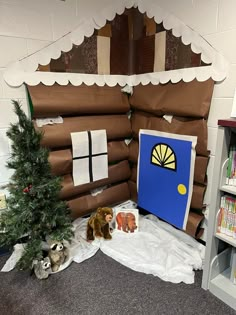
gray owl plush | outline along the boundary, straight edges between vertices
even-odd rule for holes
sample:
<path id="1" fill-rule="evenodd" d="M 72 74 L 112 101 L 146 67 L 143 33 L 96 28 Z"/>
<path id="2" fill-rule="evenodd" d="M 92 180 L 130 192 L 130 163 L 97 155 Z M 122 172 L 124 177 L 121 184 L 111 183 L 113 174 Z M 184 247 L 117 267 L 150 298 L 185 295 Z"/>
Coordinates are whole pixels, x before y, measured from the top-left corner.
<path id="1" fill-rule="evenodd" d="M 50 259 L 49 257 L 45 257 L 45 258 L 39 261 L 40 260 L 35 260 L 33 263 L 33 269 L 35 274 L 38 279 L 44 279 L 48 278 L 48 277 L 51 272 L 51 264 Z"/>

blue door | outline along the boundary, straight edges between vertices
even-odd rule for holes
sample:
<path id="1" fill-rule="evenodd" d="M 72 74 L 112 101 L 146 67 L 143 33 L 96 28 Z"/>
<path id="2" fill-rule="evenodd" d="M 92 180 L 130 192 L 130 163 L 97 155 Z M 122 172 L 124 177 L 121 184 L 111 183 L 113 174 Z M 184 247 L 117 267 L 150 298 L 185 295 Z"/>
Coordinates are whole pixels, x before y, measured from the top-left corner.
<path id="1" fill-rule="evenodd" d="M 138 179 L 138 206 L 152 213 L 171 224 L 181 229 L 185 229 L 188 215 L 192 192 L 192 182 L 195 158 L 195 145 L 192 140 L 193 137 L 184 136 L 184 140 L 180 139 L 182 136 L 178 135 L 174 135 L 166 136 L 162 136 L 163 133 L 154 131 L 155 135 L 146 134 L 144 129 L 140 134 L 139 162 Z"/>

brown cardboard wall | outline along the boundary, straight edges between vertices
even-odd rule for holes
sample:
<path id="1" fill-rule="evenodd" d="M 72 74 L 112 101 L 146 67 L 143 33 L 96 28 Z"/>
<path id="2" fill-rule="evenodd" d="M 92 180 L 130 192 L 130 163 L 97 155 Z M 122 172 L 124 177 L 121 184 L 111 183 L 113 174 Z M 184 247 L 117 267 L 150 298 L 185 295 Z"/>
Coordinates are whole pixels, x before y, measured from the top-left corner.
<path id="1" fill-rule="evenodd" d="M 136 186 L 137 174 L 136 166 L 138 157 L 138 138 L 140 129 L 148 129 L 184 135 L 197 136 L 196 154 L 197 154 L 195 162 L 193 192 L 191 201 L 191 205 L 186 232 L 197 238 L 201 235 L 202 231 L 200 225 L 204 217 L 201 212 L 204 207 L 204 197 L 207 181 L 206 173 L 209 156 L 209 152 L 207 148 L 208 135 L 207 134 L 207 117 L 208 117 L 214 84 L 213 80 L 210 79 L 204 82 L 199 82 L 195 80 L 188 83 L 182 81 L 176 84 L 169 82 L 166 84 L 160 84 L 156 86 L 149 84 L 145 86 L 139 85 L 134 88 L 133 94 L 130 98 L 130 102 L 132 110 L 131 125 L 134 139 L 129 145 L 129 158 L 133 163 L 129 185 L 132 197 L 137 198 L 137 190 Z M 165 115 L 169 116 L 170 120 L 165 119 Z"/>
<path id="2" fill-rule="evenodd" d="M 72 173 L 72 152 L 71 148 L 69 149 L 51 151 L 49 157 L 49 161 L 51 165 L 51 170 L 54 176 L 55 175 L 63 175 L 67 174 Z M 115 162 L 119 161 L 126 160 L 129 158 L 129 151 L 128 147 L 125 143 L 124 141 L 110 141 L 112 142 L 108 142 L 108 162 Z"/>
<path id="3" fill-rule="evenodd" d="M 94 210 L 99 207 L 103 207 L 107 205 L 111 205 L 125 201 L 129 199 L 130 199 L 130 194 L 128 184 L 127 182 L 109 187 L 99 194 L 95 196 L 93 196 L 90 194 L 84 195 L 67 201 L 68 205 L 70 208 L 72 213 L 72 217 L 75 218 L 91 213 Z"/>
<path id="4" fill-rule="evenodd" d="M 122 115 L 108 115 L 88 116 L 66 117 L 63 118 L 63 124 L 46 125 L 40 128 L 35 125 L 35 128 L 40 131 L 43 132 L 44 136 L 42 140 L 42 145 L 51 148 L 58 148 L 66 146 L 71 146 L 71 132 L 77 132 L 89 130 L 95 130 L 106 129 L 107 135 L 107 140 L 114 140 L 123 139 L 131 136 L 131 129 L 130 122 L 126 114 Z"/>
<path id="5" fill-rule="evenodd" d="M 200 234 L 199 226 L 203 218 L 202 213 L 198 214 L 191 210 L 204 208 L 203 202 L 206 185 L 206 172 L 209 154 L 207 147 L 207 118 L 209 111 L 214 82 L 210 79 L 205 82 L 194 81 L 187 83 L 181 81 L 177 84 L 168 83 L 155 86 L 151 85 L 144 86 L 140 85 L 134 87 L 134 92 L 130 99 L 132 110 L 131 121 L 126 114 L 130 108 L 128 96 L 122 93 L 120 86 L 112 87 L 85 86 L 75 87 L 71 85 L 46 87 L 41 84 L 35 87 L 28 87 L 33 102 L 35 118 L 61 115 L 64 119 L 62 124 L 47 125 L 40 128 L 35 125 L 36 129 L 40 130 L 45 134 L 41 144 L 51 149 L 49 160 L 51 164 L 53 175 L 63 175 L 61 198 L 66 200 L 72 211 L 72 218 L 88 214 L 99 206 L 105 206 L 121 202 L 131 198 L 137 201 L 137 190 L 136 185 L 137 177 L 138 137 L 140 129 L 150 129 L 173 133 L 197 136 L 196 156 L 193 193 L 191 204 L 191 209 L 187 226 L 187 233 L 196 237 Z M 96 182 L 74 187 L 72 176 L 72 153 L 70 132 L 74 132 L 98 129 L 106 129 L 108 141 L 108 161 L 116 164 L 109 166 L 109 174 L 108 178 Z M 105 185 L 103 192 L 95 196 L 91 195 L 91 190 Z M 125 138 L 130 138 L 133 134 L 134 138 L 128 148 L 124 142 Z M 170 123 L 162 115 L 173 115 Z M 133 164 L 132 173 L 127 159 Z"/>
<path id="6" fill-rule="evenodd" d="M 110 87 L 87 86 L 83 85 L 78 87 L 70 85 L 66 86 L 60 86 L 56 84 L 50 87 L 40 84 L 37 86 L 28 87 L 34 110 L 34 122 L 35 128 L 43 133 L 42 145 L 48 147 L 51 151 L 49 157 L 52 173 L 56 175 L 62 176 L 62 189 L 60 193 L 60 198 L 67 201 L 72 211 L 73 218 L 88 214 L 100 206 L 105 206 L 121 202 L 130 198 L 130 194 L 127 182 L 130 176 L 130 168 L 128 160 L 129 152 L 128 147 L 125 143 L 125 138 L 131 137 L 131 125 L 127 115 L 130 108 L 127 95 L 121 92 L 120 86 Z M 108 178 L 78 186 L 74 186 L 72 175 L 72 155 L 71 132 L 76 132 L 90 130 L 98 130 L 105 129 L 107 134 L 108 146 Z M 48 125 L 41 127 L 37 127 L 36 118 L 45 118 L 59 115 L 63 117 L 63 123 Z M 91 195 L 94 189 L 103 187 L 104 191 L 96 196 Z"/>
<path id="7" fill-rule="evenodd" d="M 146 112 L 134 111 L 132 115 L 131 122 L 132 130 L 134 138 L 138 140 L 139 129 L 148 129 L 161 131 L 171 133 L 185 135 L 197 136 L 196 153 L 203 156 L 208 156 L 207 143 L 207 123 L 205 119 L 201 118 L 196 118 L 198 119 L 193 118 L 179 117 L 174 116 L 171 123 L 162 117 L 158 117 Z"/>
<path id="8" fill-rule="evenodd" d="M 151 84 L 145 85 L 146 86 L 140 85 L 134 87 L 134 92 L 130 99 L 130 103 L 132 108 L 139 110 L 148 112 L 158 116 L 168 115 L 172 115 L 186 117 L 207 118 L 209 112 L 214 82 L 211 78 L 203 82 L 196 81 L 196 79 L 188 83 L 181 81 L 177 84 L 172 83 L 162 84 L 155 86 Z"/>
<path id="9" fill-rule="evenodd" d="M 60 195 L 61 199 L 69 199 L 83 193 L 90 192 L 94 189 L 97 188 L 117 183 L 128 180 L 130 176 L 131 172 L 128 161 L 126 160 L 125 160 L 113 165 L 109 165 L 108 172 L 108 178 L 106 178 L 90 183 L 77 186 L 74 186 L 73 182 L 73 178 L 71 174 L 70 174 L 63 176 L 62 187 L 62 189 Z"/>
<path id="10" fill-rule="evenodd" d="M 34 117 L 50 117 L 60 115 L 81 115 L 104 114 L 117 114 L 129 112 L 130 107 L 127 96 L 122 92 L 119 86 L 112 87 L 106 86 L 101 88 L 96 85 L 90 86 L 83 84 L 80 86 L 74 86 L 70 84 L 65 86 L 61 86 L 57 84 L 50 86 L 46 86 L 42 84 L 35 86 L 27 86 L 34 106 Z"/>

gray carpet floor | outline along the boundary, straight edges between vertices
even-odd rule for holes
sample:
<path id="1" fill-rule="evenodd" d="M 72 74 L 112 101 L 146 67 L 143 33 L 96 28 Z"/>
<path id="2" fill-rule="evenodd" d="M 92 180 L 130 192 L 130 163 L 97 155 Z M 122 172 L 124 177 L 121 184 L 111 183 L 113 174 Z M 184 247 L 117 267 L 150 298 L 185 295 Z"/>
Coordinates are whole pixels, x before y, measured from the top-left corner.
<path id="1" fill-rule="evenodd" d="M 30 276 L 29 272 L 14 270 L 7 273 L 0 272 L 0 314 L 45 315 L 72 315 L 76 314 L 87 315 L 117 315 L 130 314 L 157 315 L 196 314 L 229 315 L 236 314 L 232 309 L 215 297 L 208 291 L 201 289 L 201 283 L 202 271 L 197 271 L 195 277 L 195 283 L 189 285 L 183 283 L 177 284 L 166 282 L 154 276 L 136 272 L 131 270 L 105 255 L 99 250 L 96 255 L 80 264 L 73 263 L 65 270 L 59 273 L 52 275 L 46 280 L 37 280 L 34 275 Z M 0 269 L 8 257 L 4 256 L 0 258 Z"/>

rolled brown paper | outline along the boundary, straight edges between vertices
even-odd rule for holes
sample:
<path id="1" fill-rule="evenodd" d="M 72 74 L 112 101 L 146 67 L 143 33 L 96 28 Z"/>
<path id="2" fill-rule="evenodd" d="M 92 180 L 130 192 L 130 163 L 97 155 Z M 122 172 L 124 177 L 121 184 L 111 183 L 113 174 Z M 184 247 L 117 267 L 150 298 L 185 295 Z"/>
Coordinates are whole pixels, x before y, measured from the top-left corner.
<path id="1" fill-rule="evenodd" d="M 96 85 L 90 86 L 83 84 L 79 86 L 74 86 L 70 84 L 63 86 L 56 84 L 52 86 L 46 86 L 41 83 L 35 86 L 28 86 L 29 91 L 33 105 L 34 111 L 34 117 L 51 117 L 60 115 L 70 116 L 74 115 L 103 114 L 125 113 L 129 111 L 130 107 L 127 95 L 121 92 L 121 87 L 118 85 L 113 87 L 105 86 L 100 87 Z"/>
<path id="2" fill-rule="evenodd" d="M 131 180 L 129 180 L 128 183 L 129 188 L 130 192 L 131 200 L 135 202 L 137 202 L 138 198 L 137 189 L 137 184 Z"/>
<path id="3" fill-rule="evenodd" d="M 196 153 L 199 155 L 208 156 L 209 153 L 207 149 L 207 124 L 206 120 L 202 118 L 198 119 L 190 118 L 179 117 L 173 116 L 171 123 L 163 118 L 157 117 L 145 112 L 133 112 L 131 119 L 131 125 L 133 134 L 136 139 L 138 139 L 140 129 L 146 129 L 155 130 L 163 132 L 171 133 L 183 135 L 197 136 Z"/>
<path id="4" fill-rule="evenodd" d="M 139 148 L 139 144 L 138 139 L 132 139 L 132 140 L 129 144 L 128 146 L 129 150 L 129 160 L 135 163 L 139 162 L 138 161 Z"/>
<path id="5" fill-rule="evenodd" d="M 71 215 L 73 219 L 89 214 L 93 211 L 99 207 L 103 207 L 110 206 L 123 202 L 130 199 L 130 194 L 128 184 L 127 182 L 112 186 L 106 189 L 101 193 L 95 196 L 90 195 L 86 195 L 67 201 L 68 206 L 71 210 Z"/>
<path id="6" fill-rule="evenodd" d="M 137 182 L 137 165 L 132 165 L 131 172 L 130 180 L 135 183 Z"/>
<path id="7" fill-rule="evenodd" d="M 35 128 L 43 133 L 42 145 L 51 148 L 58 148 L 72 145 L 70 132 L 77 132 L 91 130 L 96 130 L 105 129 L 107 133 L 107 140 L 116 140 L 132 136 L 131 135 L 131 127 L 130 122 L 127 115 L 103 115 L 101 116 L 91 116 L 71 117 L 63 118 L 63 123 L 60 124 L 46 125 L 42 127 L 37 127 L 35 122 Z"/>
<path id="8" fill-rule="evenodd" d="M 71 173 L 72 173 L 72 153 L 71 149 L 65 149 L 63 150 L 59 150 L 51 151 L 49 155 L 49 161 L 51 165 L 51 171 L 53 175 L 65 175 Z M 108 142 L 108 162 L 112 162 L 124 160 L 128 159 L 129 151 L 128 147 L 125 143 L 124 141 L 110 141 L 112 142 Z"/>
<path id="9" fill-rule="evenodd" d="M 153 84 L 143 85 L 141 84 L 134 87 L 133 94 L 130 98 L 130 103 L 133 108 L 155 114 L 159 116 L 168 115 L 191 117 L 198 117 L 207 118 L 209 111 L 213 90 L 214 82 L 211 78 L 203 82 L 200 82 L 195 79 L 193 81 L 189 82 L 180 81 L 176 83 L 169 82 L 165 84 L 151 85 Z"/>
<path id="10" fill-rule="evenodd" d="M 194 177 L 194 182 L 196 183 L 203 184 L 207 184 L 207 175 L 206 175 L 208 163 L 209 161 L 209 157 L 206 157 L 197 155 L 195 160 Z"/>
<path id="11" fill-rule="evenodd" d="M 48 158 L 51 168 L 51 173 L 54 175 L 64 175 L 72 172 L 72 153 L 71 149 L 63 149 L 65 150 L 61 150 L 51 151 L 49 154 L 49 160 Z"/>
<path id="12" fill-rule="evenodd" d="M 206 186 L 197 184 L 194 183 L 193 187 L 193 191 L 192 196 L 191 203 L 190 207 L 194 209 L 202 209 L 204 207 L 203 200 L 204 202 L 204 197 L 206 189 Z"/>
<path id="13" fill-rule="evenodd" d="M 195 159 L 194 176 L 194 182 L 200 184 L 206 184 L 207 180 L 206 178 L 206 174 L 209 157 L 208 157 L 197 155 Z M 132 162 L 136 164 L 138 161 L 138 157 L 139 147 L 138 140 L 132 140 L 129 145 L 129 158 Z M 136 181 L 136 180 L 133 176 L 131 180 Z M 133 168 L 138 167 L 134 165 Z M 136 173 L 137 175 L 137 170 Z"/>
<path id="14" fill-rule="evenodd" d="M 127 180 L 130 176 L 131 173 L 129 165 L 128 160 L 117 163 L 117 164 L 109 166 L 108 171 L 108 178 L 105 178 L 94 182 L 81 185 L 77 186 L 74 186 L 73 181 L 72 175 L 70 174 L 64 176 L 63 178 L 62 185 L 62 189 L 60 193 L 60 198 L 63 199 L 70 199 L 80 194 L 85 193 L 90 193 L 91 190 L 97 188 L 107 185 L 119 183 L 119 182 Z"/>
<path id="15" fill-rule="evenodd" d="M 198 214 L 190 210 L 187 223 L 186 230 L 185 232 L 191 236 L 195 238 L 200 238 L 200 235 L 201 237 L 203 231 L 200 227 L 201 223 L 204 218 L 204 215 L 202 214 Z"/>

